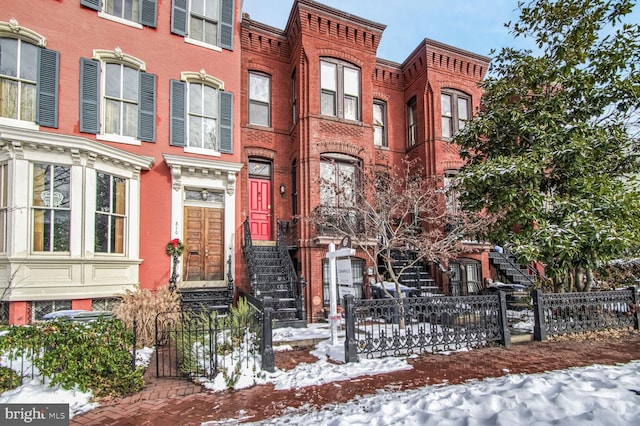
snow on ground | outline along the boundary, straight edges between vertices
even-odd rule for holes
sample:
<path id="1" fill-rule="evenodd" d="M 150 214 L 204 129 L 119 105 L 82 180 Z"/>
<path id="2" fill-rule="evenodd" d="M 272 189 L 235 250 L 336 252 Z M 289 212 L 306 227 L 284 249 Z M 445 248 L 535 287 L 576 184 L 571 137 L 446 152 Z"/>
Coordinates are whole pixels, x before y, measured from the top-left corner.
<path id="1" fill-rule="evenodd" d="M 320 410 L 314 410 L 308 407 L 296 410 L 292 409 L 281 417 L 255 424 L 274 424 L 331 426 L 372 425 L 547 425 L 551 424 L 580 425 L 587 423 L 602 425 L 640 424 L 640 360 L 616 366 L 593 366 L 531 375 L 517 374 L 480 381 L 471 381 L 464 384 L 430 386 L 403 392 L 381 391 L 373 396 L 358 398 L 348 403 L 332 405 Z M 344 334 L 338 334 L 338 345 L 332 346 L 329 326 L 325 324 L 311 324 L 305 329 L 286 328 L 274 330 L 273 340 L 276 350 L 290 350 L 295 341 L 314 339 L 319 342 L 310 351 L 319 359 L 313 363 L 302 363 L 292 370 L 267 373 L 256 379 L 256 383 L 273 383 L 276 389 L 293 389 L 325 383 L 333 383 L 337 388 L 343 385 L 339 382 L 360 376 L 411 368 L 405 357 L 365 360 L 347 365 L 334 362 L 344 360 Z M 0 403 L 42 402 L 69 403 L 71 417 L 94 408 L 98 405 L 91 402 L 91 393 L 83 393 L 76 390 L 66 391 L 41 385 L 38 378 L 0 396 Z M 147 365 L 154 350 L 146 348 L 137 352 L 137 365 Z M 204 425 L 238 424 L 241 419 L 226 419 L 221 421 L 209 422 Z M 530 331 L 532 327 L 530 318 L 522 317 L 519 329 Z M 211 382 L 207 386 L 214 391 L 217 385 Z M 6 366 L 6 359 L 1 359 L 0 363 Z"/>
<path id="2" fill-rule="evenodd" d="M 377 395 L 358 398 L 348 403 L 332 405 L 320 410 L 305 408 L 293 410 L 278 418 L 250 424 L 261 425 L 314 425 L 318 426 L 395 425 L 437 426 L 496 425 L 576 425 L 592 424 L 601 426 L 640 425 L 640 360 L 628 364 L 613 366 L 599 365 L 531 375 L 517 374 L 454 385 L 423 387 L 415 390 L 398 392 L 381 391 Z M 232 418 L 217 422 L 207 422 L 202 425 L 237 424 Z"/>

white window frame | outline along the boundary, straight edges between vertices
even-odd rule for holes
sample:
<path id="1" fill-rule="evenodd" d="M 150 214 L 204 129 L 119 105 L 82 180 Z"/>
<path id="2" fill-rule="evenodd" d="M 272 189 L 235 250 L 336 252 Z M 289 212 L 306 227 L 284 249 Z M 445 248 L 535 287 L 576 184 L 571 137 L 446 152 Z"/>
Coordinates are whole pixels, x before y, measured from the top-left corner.
<path id="1" fill-rule="evenodd" d="M 122 251 L 113 250 L 111 246 L 112 241 L 111 226 L 108 225 L 107 240 L 107 251 L 99 251 L 95 239 L 94 242 L 95 252 L 101 254 L 122 255 L 126 255 L 127 242 L 128 214 L 128 195 L 129 179 L 109 173 L 96 170 L 96 194 L 98 189 L 98 185 L 99 175 L 109 176 L 109 200 L 108 211 L 99 211 L 97 203 L 99 197 L 95 196 L 96 209 L 94 223 L 94 229 L 97 234 L 97 217 L 102 216 L 106 217 L 109 225 L 115 220 L 122 219 Z M 124 213 L 118 213 L 114 211 L 113 201 L 114 197 L 113 192 L 116 179 L 124 181 Z"/>
<path id="2" fill-rule="evenodd" d="M 186 90 L 185 101 L 186 116 L 187 122 L 185 123 L 186 141 L 184 148 L 184 152 L 220 157 L 222 153 L 219 151 L 220 143 L 220 127 L 219 92 L 224 90 L 224 82 L 214 77 L 209 75 L 202 69 L 200 73 L 188 72 L 181 72 L 181 81 L 185 82 L 187 86 Z M 218 149 L 208 149 L 190 145 L 191 137 L 189 123 L 189 116 L 197 114 L 191 114 L 190 109 L 190 101 L 191 84 L 200 84 L 216 91 L 216 107 L 217 115 L 214 117 L 216 122 L 216 140 L 215 147 Z"/>
<path id="3" fill-rule="evenodd" d="M 31 245 L 31 252 L 39 254 L 66 254 L 70 253 L 73 234 L 72 232 L 71 223 L 73 200 L 73 181 L 71 167 L 69 164 L 59 164 L 54 162 L 40 161 L 33 161 L 30 166 L 31 176 L 30 182 L 31 198 L 31 233 L 30 237 Z M 41 195 L 36 194 L 34 186 L 35 180 L 35 171 L 36 165 L 48 166 L 52 168 L 48 173 L 55 173 L 55 168 L 63 168 L 68 170 L 68 188 L 66 196 L 68 199 L 68 207 L 62 207 L 58 205 L 62 200 L 65 194 L 59 191 L 55 191 L 54 180 L 50 181 L 51 186 L 41 193 Z M 49 234 L 50 240 L 50 246 L 41 250 L 36 250 L 35 232 L 36 224 L 36 220 L 35 216 L 38 211 L 50 212 L 51 217 L 50 220 L 49 229 L 43 229 L 43 233 Z M 66 250 L 55 250 L 55 226 L 56 222 L 55 218 L 56 214 L 62 214 L 62 212 L 68 212 L 69 218 L 68 240 Z M 32 202 L 37 198 L 41 198 L 42 204 L 37 206 Z"/>
<path id="4" fill-rule="evenodd" d="M 138 8 L 137 15 L 131 19 L 126 18 L 112 14 L 107 9 L 108 5 L 106 4 L 109 2 L 116 2 L 114 1 L 122 2 L 123 4 L 127 2 L 127 0 L 102 0 L 102 4 L 101 11 L 98 12 L 98 16 L 102 18 L 110 20 L 125 25 L 140 29 L 144 28 L 138 21 L 140 12 L 141 13 L 139 0 L 131 0 L 132 4 L 136 3 Z"/>
<path id="5" fill-rule="evenodd" d="M 108 98 L 106 94 L 106 72 L 107 64 L 118 64 L 124 67 L 130 68 L 136 71 L 146 71 L 146 65 L 144 61 L 122 52 L 119 47 L 112 51 L 104 50 L 94 50 L 93 55 L 93 59 L 100 61 L 100 101 L 100 120 L 99 124 L 100 128 L 98 133 L 95 139 L 132 145 L 141 145 L 141 141 L 135 136 L 126 136 L 119 134 L 105 132 L 106 120 L 106 102 Z M 136 115 L 136 131 L 138 123 L 138 115 Z M 136 102 L 139 114 L 139 106 L 137 99 Z M 139 89 L 139 73 L 138 76 L 138 91 Z"/>
<path id="6" fill-rule="evenodd" d="M 0 117 L 0 119 L 8 123 L 20 122 L 25 123 L 33 123 L 35 126 L 37 111 L 37 81 L 38 47 L 29 41 L 14 37 L 6 37 L 0 32 L 0 39 L 15 40 L 17 44 L 16 51 L 16 76 L 0 75 L 0 80 L 5 80 L 12 81 L 17 83 L 17 104 L 16 117 Z M 35 79 L 31 80 L 23 76 L 22 69 L 23 64 L 22 57 L 22 52 L 25 44 L 34 47 L 35 58 L 34 67 Z M 22 108 L 23 85 L 32 86 L 33 98 L 31 108 L 32 120 L 23 119 L 22 116 L 24 112 Z"/>
<path id="7" fill-rule="evenodd" d="M 220 30 L 220 17 L 221 9 L 220 0 L 215 0 L 216 2 L 217 15 L 216 19 L 210 18 L 198 13 L 193 13 L 193 0 L 188 0 L 187 32 L 188 35 L 185 38 L 185 42 L 217 51 L 222 51 L 222 48 L 217 44 Z M 192 19 L 199 19 L 205 22 L 207 21 L 216 25 L 215 43 L 210 43 L 193 37 L 192 24 Z M 206 7 L 206 0 L 202 0 Z"/>

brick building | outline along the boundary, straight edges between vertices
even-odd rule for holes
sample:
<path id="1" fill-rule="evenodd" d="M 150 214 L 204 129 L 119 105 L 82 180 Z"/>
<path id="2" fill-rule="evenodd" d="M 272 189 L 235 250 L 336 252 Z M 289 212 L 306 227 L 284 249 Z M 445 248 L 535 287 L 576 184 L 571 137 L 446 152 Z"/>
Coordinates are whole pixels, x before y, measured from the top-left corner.
<path id="1" fill-rule="evenodd" d="M 318 233 L 308 222 L 296 221 L 296 216 L 307 217 L 315 207 L 324 204 L 317 178 L 322 173 L 351 173 L 350 169 L 374 165 L 399 164 L 406 155 L 417 160 L 427 174 L 452 178 L 462 164 L 456 148 L 447 141 L 479 105 L 480 95 L 478 84 L 484 76 L 488 65 L 487 58 L 430 40 L 421 42 L 401 65 L 375 56 L 385 25 L 354 16 L 313 1 L 300 0 L 294 3 L 285 30 L 269 27 L 244 15 L 241 26 L 243 88 L 241 114 L 242 162 L 249 165 L 240 172 L 240 185 L 249 190 L 242 202 L 242 215 L 252 219 L 253 238 L 272 239 L 273 216 L 292 224 L 288 232 L 293 242 L 291 249 L 298 268 L 309 284 L 306 295 L 308 317 L 319 317 L 326 311 L 328 287 L 326 252 L 328 243 L 336 239 Z M 490 275 L 485 251 L 452 264 L 454 280 L 479 286 L 483 278 Z M 356 288 L 368 280 L 365 256 L 352 258 L 352 272 Z M 433 272 L 435 280 L 443 289 L 448 286 L 445 277 Z M 267 202 L 257 198 L 264 193 L 272 194 Z"/>
<path id="2" fill-rule="evenodd" d="M 137 286 L 154 289 L 169 282 L 172 261 L 166 252 L 167 243 L 177 237 L 185 242 L 186 250 L 201 253 L 190 258 L 190 285 L 201 286 L 223 284 L 229 268 L 235 268 L 236 236 L 241 191 L 237 190 L 236 177 L 241 167 L 239 118 L 241 85 L 239 28 L 240 0 L 176 1 L 80 0 L 62 2 L 6 0 L 0 13 L 0 162 L 2 183 L 0 276 L 5 286 L 3 300 L 9 303 L 9 322 L 20 324 L 39 318 L 48 311 L 62 309 L 104 309 L 110 307 L 114 296 Z"/>
<path id="3" fill-rule="evenodd" d="M 478 83 L 485 76 L 488 58 L 426 39 L 400 65 L 375 56 L 385 26 L 309 0 L 295 1 L 284 31 L 242 16 L 240 0 L 70 0 L 65 2 L 6 0 L 0 16 L 0 268 L 0 286 L 11 324 L 24 324 L 57 309 L 108 309 L 119 293 L 137 287 L 155 289 L 169 282 L 173 265 L 165 246 L 176 237 L 186 244 L 178 268 L 180 289 L 224 288 L 230 275 L 239 286 L 249 287 L 242 251 L 243 222 L 250 217 L 253 240 L 274 240 L 276 218 L 288 223 L 290 250 L 298 270 L 307 280 L 306 309 L 309 320 L 323 315 L 327 279 L 324 255 L 330 240 L 296 219 L 322 203 L 316 177 L 335 168 L 349 169 L 368 164 L 396 164 L 407 155 L 418 159 L 428 173 L 452 177 L 461 164 L 456 150 L 446 141 L 480 103 Z M 478 281 L 490 274 L 486 252 L 459 262 L 457 275 L 461 280 Z M 353 274 L 359 284 L 367 280 L 365 259 L 353 258 Z"/>

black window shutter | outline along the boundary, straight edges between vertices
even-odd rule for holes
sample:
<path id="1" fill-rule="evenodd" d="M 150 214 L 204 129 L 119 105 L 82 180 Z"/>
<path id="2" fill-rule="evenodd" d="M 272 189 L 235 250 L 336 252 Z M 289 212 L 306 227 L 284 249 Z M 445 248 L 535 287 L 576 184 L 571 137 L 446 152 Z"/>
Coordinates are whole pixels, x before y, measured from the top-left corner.
<path id="1" fill-rule="evenodd" d="M 140 72 L 139 85 L 139 113 L 138 138 L 143 141 L 151 142 L 155 142 L 156 130 L 156 119 L 155 115 L 156 105 L 156 76 L 153 74 L 149 74 L 144 72 Z"/>
<path id="2" fill-rule="evenodd" d="M 172 0 L 171 28 L 171 32 L 179 35 L 186 36 L 187 34 L 187 17 L 188 13 L 187 6 L 187 0 Z"/>
<path id="3" fill-rule="evenodd" d="M 233 152 L 232 137 L 232 128 L 233 96 L 231 92 L 222 92 L 221 90 L 219 99 L 220 103 L 220 109 L 219 107 L 220 115 L 219 123 L 220 141 L 220 152 L 232 154 Z"/>
<path id="4" fill-rule="evenodd" d="M 139 21 L 140 19 L 140 24 L 150 27 L 155 28 L 157 25 L 157 0 L 141 0 L 141 11 Z"/>
<path id="5" fill-rule="evenodd" d="M 170 102 L 170 145 L 177 146 L 185 146 L 186 144 L 185 130 L 186 116 L 186 107 L 185 103 L 186 99 L 186 83 L 180 81 L 172 80 L 170 82 L 170 91 L 171 95 Z"/>
<path id="6" fill-rule="evenodd" d="M 97 134 L 99 131 L 99 85 L 100 63 L 92 59 L 80 58 L 80 132 Z"/>
<path id="7" fill-rule="evenodd" d="M 221 0 L 221 13 L 219 37 L 219 43 L 220 47 L 230 50 L 233 50 L 233 38 L 234 16 L 234 0 Z"/>
<path id="8" fill-rule="evenodd" d="M 97 11 L 101 11 L 101 0 L 80 0 L 81 5 Z"/>
<path id="9" fill-rule="evenodd" d="M 40 48 L 39 53 L 37 84 L 37 105 L 36 122 L 40 125 L 47 127 L 58 128 L 58 92 L 59 70 L 59 52 L 51 50 Z"/>

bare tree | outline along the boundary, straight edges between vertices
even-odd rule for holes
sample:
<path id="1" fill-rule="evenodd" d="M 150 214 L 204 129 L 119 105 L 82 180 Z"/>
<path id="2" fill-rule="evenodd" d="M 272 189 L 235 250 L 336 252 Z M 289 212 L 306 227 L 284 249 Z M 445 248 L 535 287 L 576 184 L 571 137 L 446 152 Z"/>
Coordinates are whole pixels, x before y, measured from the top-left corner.
<path id="1" fill-rule="evenodd" d="M 469 249 L 462 241 L 472 239 L 487 225 L 489 219 L 479 214 L 468 214 L 447 203 L 448 192 L 441 177 L 425 176 L 424 171 L 406 161 L 401 167 L 369 168 L 358 174 L 349 173 L 339 174 L 337 178 L 322 173 L 319 182 L 321 190 L 321 203 L 306 220 L 314 224 L 319 234 L 340 237 L 348 235 L 352 238 L 352 244 L 368 257 L 370 263 L 376 265 L 377 282 L 382 282 L 383 278 L 394 283 L 397 297 L 402 298 L 400 275 L 419 264 L 434 262 L 445 272 L 450 261 Z M 398 253 L 410 252 L 412 256 L 399 268 L 393 268 Z M 393 297 L 383 285 L 383 290 L 389 298 Z"/>

